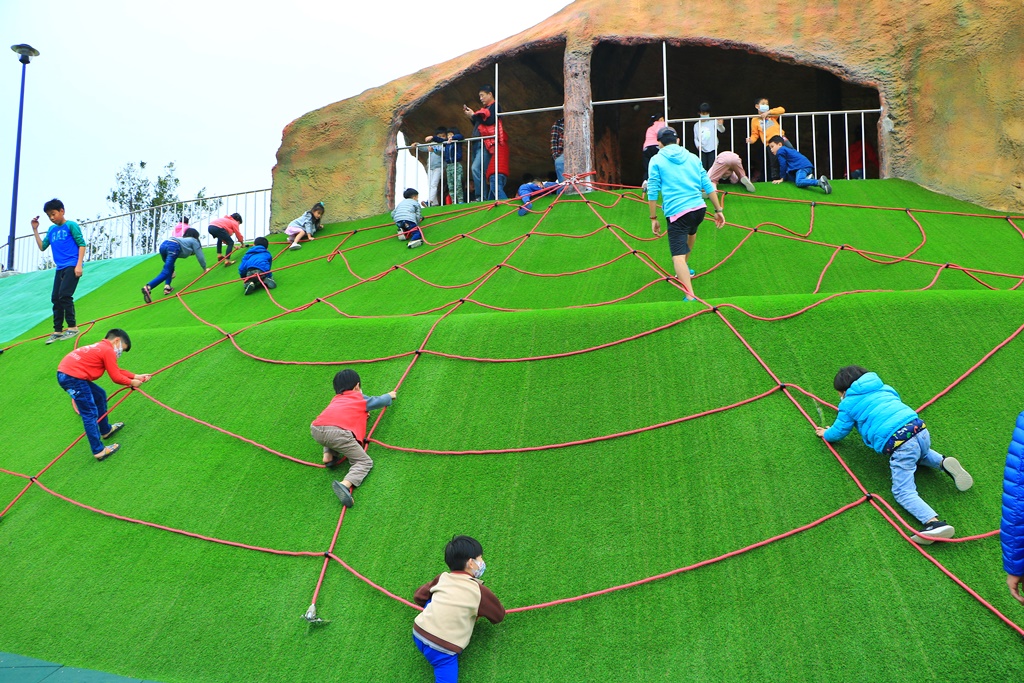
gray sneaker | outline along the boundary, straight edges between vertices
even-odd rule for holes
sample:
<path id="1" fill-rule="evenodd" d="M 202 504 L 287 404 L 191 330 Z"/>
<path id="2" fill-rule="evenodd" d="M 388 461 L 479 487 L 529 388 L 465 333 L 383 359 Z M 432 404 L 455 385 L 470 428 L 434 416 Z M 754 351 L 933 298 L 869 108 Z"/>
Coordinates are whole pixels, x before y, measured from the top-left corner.
<path id="1" fill-rule="evenodd" d="M 344 507 L 350 508 L 354 505 L 354 500 L 348 488 L 338 481 L 334 481 L 332 484 L 332 489 Z"/>
<path id="2" fill-rule="evenodd" d="M 54 332 L 45 340 L 47 345 L 51 344 L 56 341 L 60 340 L 64 338 L 64 332 Z"/>
<path id="3" fill-rule="evenodd" d="M 72 330 L 68 329 L 62 334 L 60 338 L 62 340 L 71 339 L 75 337 L 79 334 L 79 330 Z"/>
<path id="4" fill-rule="evenodd" d="M 941 462 L 941 469 L 953 479 L 957 489 L 960 491 L 968 491 L 973 485 L 973 478 L 962 466 L 956 458 L 950 457 L 945 457 Z"/>
<path id="5" fill-rule="evenodd" d="M 740 179 L 740 182 L 747 191 L 751 193 L 756 192 L 753 184 L 748 177 L 745 176 Z"/>
<path id="6" fill-rule="evenodd" d="M 819 185 L 826 195 L 830 195 L 832 192 L 832 188 L 829 181 L 823 174 L 819 179 L 818 182 Z"/>

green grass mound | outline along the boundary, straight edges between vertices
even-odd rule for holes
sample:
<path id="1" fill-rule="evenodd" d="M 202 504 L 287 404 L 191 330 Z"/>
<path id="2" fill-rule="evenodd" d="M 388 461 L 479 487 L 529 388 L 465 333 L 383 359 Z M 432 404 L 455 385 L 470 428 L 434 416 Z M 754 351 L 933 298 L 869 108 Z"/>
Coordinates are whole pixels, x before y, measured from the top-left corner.
<path id="1" fill-rule="evenodd" d="M 460 663 L 465 681 L 683 680 L 1021 680 L 1020 635 L 928 561 L 931 556 L 1019 626 L 1024 618 L 1005 588 L 998 535 L 917 549 L 879 513 L 892 501 L 887 463 L 852 434 L 831 452 L 811 428 L 834 420 L 832 378 L 837 367 L 855 362 L 878 372 L 928 423 L 936 450 L 959 458 L 976 479 L 975 488 L 960 494 L 942 474 L 918 472 L 919 492 L 965 538 L 998 528 L 1003 461 L 1013 419 L 1024 403 L 1022 326 L 1024 223 L 896 181 L 836 182 L 832 197 L 779 185 L 725 197 L 728 227 L 701 226 L 692 260 L 699 303 L 683 303 L 664 240 L 651 236 L 645 205 L 634 193 L 602 191 L 536 200 L 533 213 L 519 218 L 518 203 L 428 209 L 423 248 L 406 250 L 386 216 L 331 226 L 296 252 L 272 244 L 277 290 L 244 296 L 234 266 L 202 275 L 192 259 L 179 263 L 175 294 L 143 306 L 139 289 L 160 267 L 152 258 L 77 302 L 85 345 L 120 326 L 133 337 L 125 368 L 158 374 L 141 391 L 116 395 L 122 451 L 104 463 L 92 462 L 76 416 L 53 375 L 72 342 L 43 345 L 44 323 L 9 345 L 0 359 L 4 379 L 1 474 L 0 650 L 160 681 L 428 681 L 431 670 L 410 642 L 414 610 L 367 584 L 336 560 L 402 599 L 443 569 L 442 548 L 452 534 L 471 533 L 485 546 L 488 585 L 514 612 L 498 627 L 482 622 Z M 307 426 L 332 397 L 331 376 L 343 366 L 358 369 L 367 395 L 399 389 L 394 406 L 370 417 L 373 470 L 344 516 L 329 484 L 346 471 L 325 471 Z M 310 626 L 302 617 L 317 590 L 316 611 L 331 623 Z"/>

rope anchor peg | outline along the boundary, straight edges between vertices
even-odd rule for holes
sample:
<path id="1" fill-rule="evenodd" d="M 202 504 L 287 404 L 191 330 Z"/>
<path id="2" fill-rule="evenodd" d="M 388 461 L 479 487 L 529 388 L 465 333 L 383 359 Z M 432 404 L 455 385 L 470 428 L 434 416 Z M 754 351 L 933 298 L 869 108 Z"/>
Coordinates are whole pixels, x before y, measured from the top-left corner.
<path id="1" fill-rule="evenodd" d="M 325 625 L 331 623 L 330 620 L 323 619 L 317 616 L 317 613 L 315 603 L 312 603 L 303 616 L 304 619 L 311 625 Z"/>

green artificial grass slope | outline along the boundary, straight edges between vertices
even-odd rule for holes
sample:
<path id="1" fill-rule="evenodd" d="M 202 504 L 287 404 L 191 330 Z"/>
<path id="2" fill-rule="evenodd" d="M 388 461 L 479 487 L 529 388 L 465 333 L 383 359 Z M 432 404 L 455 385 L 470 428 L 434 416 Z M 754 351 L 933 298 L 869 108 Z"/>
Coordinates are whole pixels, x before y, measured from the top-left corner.
<path id="1" fill-rule="evenodd" d="M 641 429 L 770 394 L 730 410 L 594 443 L 516 453 L 437 455 L 370 446 L 376 465 L 342 524 L 334 552 L 369 579 L 405 598 L 442 569 L 444 542 L 459 532 L 480 538 L 488 561 L 487 583 L 509 607 L 528 606 L 608 588 L 720 556 L 813 522 L 861 499 L 860 491 L 766 370 L 715 312 L 681 302 L 680 291 L 644 262 L 671 269 L 667 244 L 651 235 L 645 207 L 632 193 L 593 192 L 586 201 L 542 198 L 527 218 L 506 207 L 472 205 L 425 211 L 428 245 L 412 252 L 395 239 L 387 216 L 330 226 L 313 241 L 275 257 L 276 291 L 243 297 L 235 268 L 219 268 L 201 278 L 193 260 L 181 262 L 175 283 L 181 294 L 142 307 L 139 289 L 159 266 L 152 258 L 77 302 L 85 331 L 78 343 L 93 343 L 112 326 L 129 330 L 134 348 L 121 361 L 130 371 L 152 372 L 206 349 L 158 374 L 143 390 L 169 407 L 308 463 L 321 460 L 307 426 L 331 397 L 331 375 L 352 360 L 369 395 L 401 387 L 372 437 L 390 446 L 451 452 L 546 446 Z M 907 544 L 870 505 L 863 503 L 807 531 L 691 572 L 583 601 L 510 615 L 502 625 L 481 624 L 460 663 L 465 681 L 658 680 L 966 681 L 1021 679 L 1020 638 Z M 431 681 L 430 668 L 410 642 L 413 612 L 331 562 L 316 605 L 327 624 L 311 628 L 303 619 L 323 564 L 322 556 L 280 556 L 212 543 L 103 516 L 31 487 L 0 522 L 0 650 L 160 681 Z M 838 244 L 899 257 L 923 242 L 908 213 L 815 204 L 781 203 L 765 197 L 818 201 L 822 195 L 784 185 L 726 197 L 727 228 L 702 225 L 692 259 L 697 294 L 709 300 L 780 379 L 835 403 L 831 379 L 838 366 L 856 362 L 877 371 L 915 408 L 941 392 L 1022 324 L 1018 278 L 978 274 L 995 292 L 962 273 L 943 264 L 1021 275 L 1024 240 L 1005 219 L 917 213 L 916 209 L 991 213 L 900 181 L 836 182 L 831 201 L 912 209 L 928 238 L 913 257 L 931 263 L 876 264 L 844 248 L 823 273 Z M 329 483 L 344 473 L 303 466 L 176 414 L 134 392 L 116 409 L 122 452 L 96 464 L 80 442 L 39 478 L 50 490 L 99 510 L 229 541 L 281 550 L 322 553 L 329 548 L 341 513 Z M 1013 419 L 1024 400 L 1017 370 L 1024 361 L 1024 342 L 1017 338 L 923 413 L 938 451 L 959 457 L 977 482 L 964 494 L 931 470 L 917 476 L 922 495 L 965 536 L 997 528 L 1003 458 Z M 5 379 L 2 469 L 34 476 L 81 434 L 81 426 L 52 376 L 71 343 L 10 346 L 0 359 Z M 1024 624 L 1019 607 L 1006 593 L 997 537 L 928 550 L 1010 618 Z M 865 487 L 891 501 L 887 463 L 852 435 L 836 447 Z M 817 422 L 829 424 L 835 412 L 792 390 L 795 402 Z M 0 510 L 22 490 L 26 480 L 0 471 Z M 789 320 L 753 319 L 786 315 L 851 289 L 884 290 L 836 296 Z M 495 360 L 573 354 L 533 361 L 479 362 L 440 354 Z M 789 239 L 784 227 L 825 245 Z M 20 340 L 47 332 L 43 323 Z"/>

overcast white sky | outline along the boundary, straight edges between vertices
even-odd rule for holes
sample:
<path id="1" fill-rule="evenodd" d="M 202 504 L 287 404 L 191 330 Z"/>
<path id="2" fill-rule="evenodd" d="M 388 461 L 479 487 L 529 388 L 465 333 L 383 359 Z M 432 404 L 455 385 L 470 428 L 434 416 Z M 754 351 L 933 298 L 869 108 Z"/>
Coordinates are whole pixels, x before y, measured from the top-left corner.
<path id="1" fill-rule="evenodd" d="M 19 235 L 29 232 L 28 222 L 55 195 L 63 200 L 71 217 L 89 218 L 112 213 L 105 200 L 117 172 L 126 162 L 145 160 L 154 174 L 168 162 L 175 162 L 181 182 L 179 197 L 190 198 L 204 185 L 208 194 L 224 194 L 268 187 L 283 126 L 308 111 L 505 38 L 538 23 L 568 4 L 568 0 L 538 0 L 513 4 L 424 0 L 392 0 L 372 2 L 311 0 L 179 0 L 169 3 L 120 0 L 0 0 L 0 244 L 5 243 L 9 228 L 21 66 L 8 46 L 26 42 L 42 52 L 27 69 L 17 226 Z M 429 31 L 446 23 L 458 30 Z"/>

